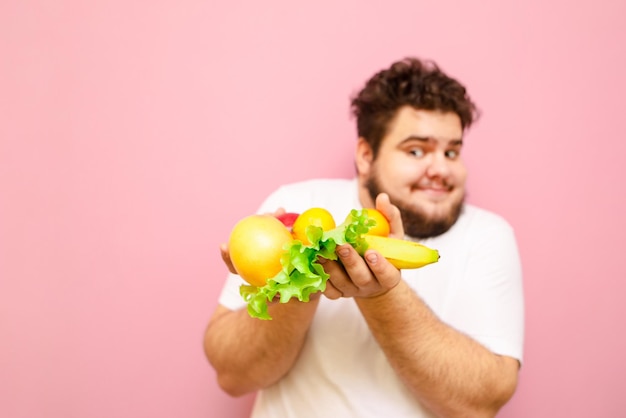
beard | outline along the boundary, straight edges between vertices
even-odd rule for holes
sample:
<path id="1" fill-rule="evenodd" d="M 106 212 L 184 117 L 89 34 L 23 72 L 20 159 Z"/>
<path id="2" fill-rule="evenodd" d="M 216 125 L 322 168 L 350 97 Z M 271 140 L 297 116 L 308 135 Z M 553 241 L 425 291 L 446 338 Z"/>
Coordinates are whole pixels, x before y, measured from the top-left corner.
<path id="1" fill-rule="evenodd" d="M 463 210 L 465 195 L 457 202 L 455 202 L 448 212 L 442 216 L 438 217 L 429 216 L 425 211 L 408 205 L 395 199 L 390 195 L 391 203 L 395 205 L 400 211 L 405 233 L 407 235 L 414 238 L 423 239 L 438 236 L 448 231 L 457 221 Z M 365 186 L 369 193 L 373 202 L 379 194 L 386 191 L 380 186 L 375 170 L 366 181 Z"/>

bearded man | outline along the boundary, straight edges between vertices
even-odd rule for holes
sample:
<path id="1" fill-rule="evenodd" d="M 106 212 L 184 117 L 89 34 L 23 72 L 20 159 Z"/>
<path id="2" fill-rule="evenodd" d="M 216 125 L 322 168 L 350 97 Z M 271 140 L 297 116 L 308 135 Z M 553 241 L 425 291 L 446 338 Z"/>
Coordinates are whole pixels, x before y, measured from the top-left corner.
<path id="1" fill-rule="evenodd" d="M 322 207 L 341 220 L 354 208 L 376 208 L 385 215 L 391 226 L 392 236 L 413 240 L 439 250 L 442 258 L 437 263 L 415 270 L 398 270 L 373 249 L 360 256 L 349 244 L 337 246 L 338 261 L 322 260 L 325 272 L 330 275 L 324 292 L 312 296 L 309 302 L 292 301 L 269 305 L 272 322 L 249 317 L 238 289 L 244 283 L 231 267 L 227 247 L 222 248 L 223 258 L 233 273 L 228 276 L 215 311 L 205 333 L 204 348 L 222 389 L 234 397 L 257 391 L 252 418 L 311 417 L 493 417 L 515 392 L 523 352 L 524 308 L 521 266 L 513 228 L 500 216 L 465 202 L 467 170 L 461 156 L 465 133 L 477 118 L 477 109 L 461 83 L 444 73 L 434 62 L 407 57 L 376 73 L 350 101 L 357 124 L 358 138 L 355 149 L 356 176 L 352 179 L 317 179 L 281 186 L 260 205 L 259 213 L 285 211 L 300 213 L 311 207 Z"/>

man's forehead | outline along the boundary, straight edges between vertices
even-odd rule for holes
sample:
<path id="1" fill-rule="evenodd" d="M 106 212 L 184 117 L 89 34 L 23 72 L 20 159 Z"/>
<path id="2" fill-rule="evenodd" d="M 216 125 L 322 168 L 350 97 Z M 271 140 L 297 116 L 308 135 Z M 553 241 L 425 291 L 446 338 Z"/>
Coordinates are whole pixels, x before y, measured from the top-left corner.
<path id="1" fill-rule="evenodd" d="M 395 137 L 397 142 L 402 142 L 410 140 L 419 141 L 425 143 L 446 143 L 461 144 L 463 137 L 463 131 L 460 118 L 455 112 L 448 112 L 416 109 L 411 107 L 403 107 L 398 110 L 394 118 L 389 125 L 387 134 Z"/>

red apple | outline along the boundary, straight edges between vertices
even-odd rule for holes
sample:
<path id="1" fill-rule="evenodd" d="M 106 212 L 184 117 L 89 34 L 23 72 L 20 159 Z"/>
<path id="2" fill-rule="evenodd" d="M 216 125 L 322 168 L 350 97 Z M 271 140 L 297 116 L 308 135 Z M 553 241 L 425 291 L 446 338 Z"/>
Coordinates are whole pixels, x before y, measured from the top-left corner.
<path id="1" fill-rule="evenodd" d="M 296 219 L 298 218 L 299 214 L 297 213 L 289 212 L 284 213 L 284 214 L 277 216 L 277 219 L 281 221 L 290 231 Z"/>

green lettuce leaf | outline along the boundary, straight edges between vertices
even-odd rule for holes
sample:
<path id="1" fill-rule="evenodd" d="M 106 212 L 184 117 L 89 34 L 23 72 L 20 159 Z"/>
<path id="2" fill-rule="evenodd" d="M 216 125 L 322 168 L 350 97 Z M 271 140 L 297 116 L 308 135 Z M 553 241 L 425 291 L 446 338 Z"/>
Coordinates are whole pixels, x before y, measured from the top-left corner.
<path id="1" fill-rule="evenodd" d="M 294 297 L 303 302 L 308 302 L 312 294 L 324 291 L 329 276 L 318 261 L 319 257 L 331 260 L 338 260 L 335 251 L 337 245 L 350 244 L 362 254 L 367 245 L 362 237 L 377 222 L 368 216 L 366 211 L 353 209 L 343 223 L 332 230 L 324 231 L 319 227 L 311 225 L 307 227 L 306 232 L 310 244 L 306 245 L 299 240 L 295 240 L 285 246 L 281 260 L 282 270 L 275 276 L 267 280 L 266 286 L 258 287 L 243 284 L 240 289 L 240 294 L 247 303 L 247 311 L 251 317 L 268 320 L 272 319 L 268 312 L 268 303 L 286 303 Z"/>

